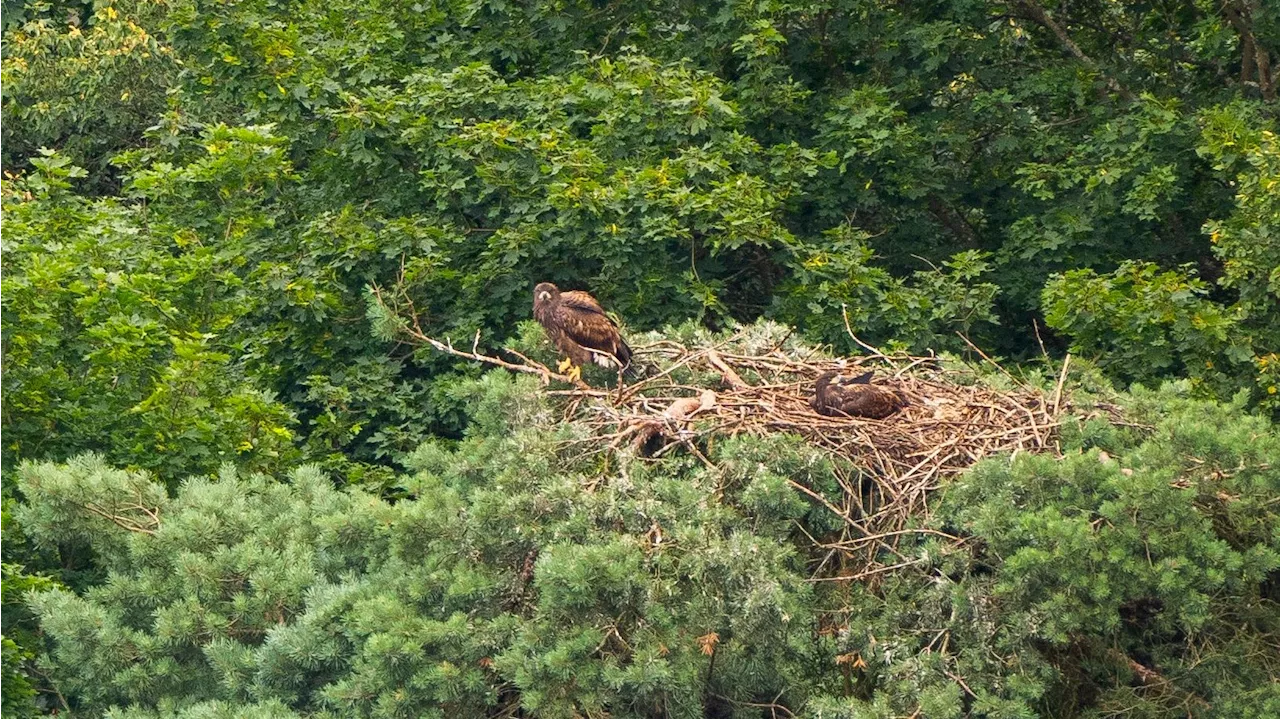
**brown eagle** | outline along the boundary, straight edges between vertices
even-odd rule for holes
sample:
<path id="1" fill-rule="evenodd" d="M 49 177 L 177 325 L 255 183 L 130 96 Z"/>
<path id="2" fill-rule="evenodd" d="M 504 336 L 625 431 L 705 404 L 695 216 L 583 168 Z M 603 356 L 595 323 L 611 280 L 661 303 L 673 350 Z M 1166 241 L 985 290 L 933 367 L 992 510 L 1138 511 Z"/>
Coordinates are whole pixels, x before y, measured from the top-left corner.
<path id="1" fill-rule="evenodd" d="M 871 384 L 873 372 L 867 372 L 856 377 L 842 377 L 836 369 L 821 374 L 816 382 L 814 395 L 810 399 L 810 404 L 818 413 L 829 416 L 844 416 L 882 419 L 895 413 L 908 404 L 906 396 L 900 391 Z"/>
<path id="2" fill-rule="evenodd" d="M 588 293 L 581 291 L 561 292 L 556 285 L 544 282 L 537 285 L 534 290 L 533 316 L 543 326 L 553 343 L 567 358 L 560 363 L 559 370 L 580 381 L 582 365 L 593 362 L 603 367 L 625 369 L 630 365 L 632 350 L 621 337 L 618 327 L 605 313 L 600 304 Z"/>

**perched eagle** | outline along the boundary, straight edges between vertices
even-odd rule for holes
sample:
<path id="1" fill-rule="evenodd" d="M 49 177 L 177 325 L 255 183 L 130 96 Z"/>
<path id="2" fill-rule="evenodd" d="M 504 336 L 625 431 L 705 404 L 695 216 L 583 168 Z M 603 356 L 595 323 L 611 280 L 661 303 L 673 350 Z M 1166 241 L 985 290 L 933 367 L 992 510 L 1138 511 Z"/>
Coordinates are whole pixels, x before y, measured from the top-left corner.
<path id="1" fill-rule="evenodd" d="M 902 392 L 871 384 L 872 372 L 867 372 L 856 377 L 841 377 L 837 371 L 833 370 L 824 373 L 816 380 L 814 395 L 810 399 L 810 404 L 818 413 L 829 416 L 846 416 L 882 419 L 893 414 L 908 404 L 906 396 Z"/>
<path id="2" fill-rule="evenodd" d="M 588 293 L 581 291 L 562 292 L 553 284 L 544 282 L 537 285 L 534 290 L 533 316 L 544 328 L 555 346 L 568 358 L 560 363 L 560 371 L 567 372 L 575 379 L 580 379 L 581 366 L 591 362 L 607 368 L 627 369 L 631 361 L 632 350 L 621 337 L 617 325 L 607 316 L 599 303 Z"/>

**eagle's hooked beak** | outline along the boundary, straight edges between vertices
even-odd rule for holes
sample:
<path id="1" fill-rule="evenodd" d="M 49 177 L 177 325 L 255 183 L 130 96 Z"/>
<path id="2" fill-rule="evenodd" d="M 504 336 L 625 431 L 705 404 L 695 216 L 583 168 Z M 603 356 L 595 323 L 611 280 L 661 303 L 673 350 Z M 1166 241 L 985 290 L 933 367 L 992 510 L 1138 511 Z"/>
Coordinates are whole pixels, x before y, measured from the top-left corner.
<path id="1" fill-rule="evenodd" d="M 545 301 L 550 299 L 550 293 L 546 291 L 542 291 L 544 292 L 539 293 L 538 299 L 541 301 Z"/>

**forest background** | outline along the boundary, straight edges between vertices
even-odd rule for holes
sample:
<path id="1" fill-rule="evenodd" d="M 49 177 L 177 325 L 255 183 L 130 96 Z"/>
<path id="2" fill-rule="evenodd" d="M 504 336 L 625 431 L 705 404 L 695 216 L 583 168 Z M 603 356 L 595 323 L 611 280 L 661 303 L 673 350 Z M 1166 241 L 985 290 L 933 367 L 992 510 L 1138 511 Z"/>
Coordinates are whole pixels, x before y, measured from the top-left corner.
<path id="1" fill-rule="evenodd" d="M 1277 416 L 1280 406 L 1280 6 L 1260 0 L 1011 0 L 678 2 L 609 0 L 3 2 L 3 218 L 4 712 L 185 716 L 587 715 L 1074 716 L 1280 716 L 1280 538 Z M 1134 427 L 1081 425 L 1067 440 L 1079 457 L 978 467 L 939 506 L 936 529 L 982 537 L 983 551 L 913 544 L 941 569 L 862 590 L 805 584 L 816 559 L 791 542 L 821 523 L 776 478 L 818 471 L 804 444 L 720 445 L 712 459 L 740 469 L 740 494 L 709 488 L 678 458 L 633 476 L 645 494 L 568 500 L 578 477 L 616 470 L 568 460 L 535 439 L 563 431 L 538 388 L 381 337 L 368 317 L 373 283 L 413 297 L 426 332 L 490 352 L 509 344 L 551 356 L 527 318 L 536 281 L 589 289 L 638 337 L 648 331 L 705 342 L 743 330 L 844 355 L 864 352 L 852 335 L 883 349 L 968 356 L 971 342 L 1033 382 L 1069 352 L 1079 359 L 1075 392 L 1129 408 Z M 687 529 L 687 555 L 666 570 L 635 548 L 629 511 Z M 1127 475 L 1095 458 L 1100 448 L 1129 462 Z M 837 604 L 846 620 L 836 634 L 819 630 Z M 1066 572 L 1044 568 L 1073 555 L 1091 560 Z M 528 462 L 538 477 L 508 476 Z"/>

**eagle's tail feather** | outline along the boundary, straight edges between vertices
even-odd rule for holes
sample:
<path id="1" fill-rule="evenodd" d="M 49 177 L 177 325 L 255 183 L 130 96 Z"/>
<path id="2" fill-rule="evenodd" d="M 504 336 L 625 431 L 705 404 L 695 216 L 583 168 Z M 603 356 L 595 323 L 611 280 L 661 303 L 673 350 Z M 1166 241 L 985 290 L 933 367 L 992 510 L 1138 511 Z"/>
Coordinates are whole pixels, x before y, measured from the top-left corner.
<path id="1" fill-rule="evenodd" d="M 633 355 L 633 351 L 625 341 L 619 338 L 616 354 L 614 356 L 620 364 L 622 376 L 634 379 L 639 376 L 636 364 L 632 361 Z"/>

